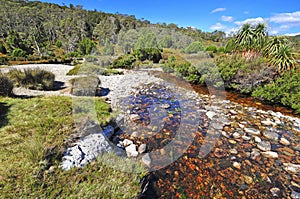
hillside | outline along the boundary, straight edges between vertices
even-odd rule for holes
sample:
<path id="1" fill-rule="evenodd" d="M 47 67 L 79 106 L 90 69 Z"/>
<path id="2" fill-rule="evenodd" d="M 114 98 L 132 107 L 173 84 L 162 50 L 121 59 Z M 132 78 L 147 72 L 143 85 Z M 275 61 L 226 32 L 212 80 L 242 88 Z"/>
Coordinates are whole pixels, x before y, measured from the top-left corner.
<path id="1" fill-rule="evenodd" d="M 223 32 L 216 31 L 212 33 L 203 32 L 200 30 L 189 28 L 181 28 L 174 24 L 158 23 L 160 24 L 153 24 L 146 20 L 136 19 L 134 15 L 112 14 L 94 10 L 85 10 L 79 5 L 75 5 L 63 6 L 51 3 L 44 3 L 36 1 L 7 0 L 0 0 L 0 32 L 1 36 L 0 43 L 0 53 L 11 55 L 14 57 L 24 57 L 30 55 L 35 55 L 41 57 L 61 57 L 65 55 L 75 56 L 74 52 L 82 54 L 89 54 L 94 46 L 111 48 L 118 44 L 118 48 L 114 48 L 114 50 L 122 50 L 125 54 L 144 32 L 144 28 L 152 28 L 150 32 L 159 35 L 157 43 L 158 47 L 184 48 L 194 40 L 211 40 L 217 42 L 223 39 L 225 35 Z M 120 42 L 125 40 L 129 42 L 124 44 Z M 17 52 L 13 53 L 16 48 Z"/>

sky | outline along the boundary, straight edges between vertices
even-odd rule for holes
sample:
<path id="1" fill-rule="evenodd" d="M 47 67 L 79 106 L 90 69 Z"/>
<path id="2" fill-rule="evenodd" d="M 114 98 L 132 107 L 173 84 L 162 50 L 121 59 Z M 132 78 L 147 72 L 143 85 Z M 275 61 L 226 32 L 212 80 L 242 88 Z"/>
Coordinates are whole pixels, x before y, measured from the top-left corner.
<path id="1" fill-rule="evenodd" d="M 266 23 L 268 27 L 268 31 L 270 35 L 291 35 L 300 34 L 300 0 L 209 0 L 205 1 L 199 0 L 174 0 L 170 1 L 162 0 L 151 0 L 147 1 L 143 0 L 40 0 L 43 2 L 55 3 L 68 6 L 71 4 L 76 5 L 82 5 L 84 9 L 92 10 L 96 10 L 109 13 L 116 13 L 134 15 L 138 19 L 143 19 L 148 20 L 153 23 L 172 23 L 176 24 L 180 27 L 194 27 L 204 31 L 212 32 L 215 30 L 223 31 L 229 34 L 235 32 L 245 23 L 249 23 L 254 25 L 261 22 Z"/>

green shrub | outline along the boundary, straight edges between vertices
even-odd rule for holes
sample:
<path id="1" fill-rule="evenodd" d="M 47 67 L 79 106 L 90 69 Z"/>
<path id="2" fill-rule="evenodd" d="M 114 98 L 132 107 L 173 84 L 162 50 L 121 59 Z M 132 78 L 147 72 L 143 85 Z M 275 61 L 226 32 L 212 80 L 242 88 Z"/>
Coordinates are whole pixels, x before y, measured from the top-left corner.
<path id="1" fill-rule="evenodd" d="M 213 45 L 211 45 L 207 47 L 206 50 L 207 51 L 215 53 L 218 51 L 217 47 Z"/>
<path id="2" fill-rule="evenodd" d="M 63 57 L 68 58 L 75 58 L 80 57 L 80 53 L 76 52 L 70 52 L 68 53 Z"/>
<path id="3" fill-rule="evenodd" d="M 3 43 L 1 41 L 0 44 L 0 53 L 5 54 L 7 53 L 7 51 Z"/>
<path id="4" fill-rule="evenodd" d="M 55 76 L 52 72 L 47 71 L 39 69 L 26 69 L 22 71 L 23 70 L 21 70 L 14 69 L 9 71 L 8 75 L 14 82 L 16 86 L 20 86 L 25 87 L 30 89 L 41 90 L 50 90 L 54 88 Z"/>
<path id="5" fill-rule="evenodd" d="M 8 59 L 5 57 L 0 57 L 0 65 L 7 65 L 8 63 Z"/>
<path id="6" fill-rule="evenodd" d="M 143 49 L 138 49 L 134 50 L 134 53 L 133 53 L 136 57 L 138 59 L 141 61 L 150 60 L 148 61 L 153 61 L 153 63 L 159 63 L 160 59 L 162 59 L 162 50 L 157 48 L 145 48 Z"/>
<path id="7" fill-rule="evenodd" d="M 299 86 L 300 78 L 300 73 L 296 71 L 290 71 L 292 72 L 288 72 L 284 73 L 284 75 L 280 77 L 275 81 L 269 84 L 267 84 L 263 86 L 258 87 L 252 94 L 252 96 L 263 99 L 273 102 L 278 103 L 280 103 L 286 106 L 288 106 L 294 109 L 299 113 L 300 113 L 300 84 Z"/>
<path id="8" fill-rule="evenodd" d="M 133 68 L 133 64 L 136 60 L 135 56 L 130 54 L 125 54 L 123 55 L 122 55 L 115 60 L 113 61 L 112 66 L 115 68 L 126 68 L 128 69 Z"/>
<path id="9" fill-rule="evenodd" d="M 25 57 L 26 56 L 26 52 L 19 48 L 17 48 L 13 50 L 11 55 L 14 57 Z"/>
<path id="10" fill-rule="evenodd" d="M 4 76 L 4 75 L 0 73 L 0 96 L 8 96 L 12 95 L 13 86 L 13 82 L 6 76 Z"/>
<path id="11" fill-rule="evenodd" d="M 193 53 L 197 53 L 204 50 L 204 47 L 202 43 L 200 42 L 194 42 L 192 43 L 183 50 L 184 53 L 188 53 L 189 54 Z"/>

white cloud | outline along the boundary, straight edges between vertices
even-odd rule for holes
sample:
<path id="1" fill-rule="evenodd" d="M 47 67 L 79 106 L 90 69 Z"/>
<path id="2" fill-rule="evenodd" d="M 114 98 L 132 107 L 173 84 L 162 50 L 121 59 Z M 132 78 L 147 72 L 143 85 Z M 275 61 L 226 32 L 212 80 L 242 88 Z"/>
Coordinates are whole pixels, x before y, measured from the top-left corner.
<path id="1" fill-rule="evenodd" d="M 210 26 L 210 29 L 213 30 L 225 30 L 227 27 L 224 25 L 220 23 L 216 23 L 215 25 Z"/>
<path id="2" fill-rule="evenodd" d="M 245 11 L 243 12 L 245 15 L 249 14 L 249 11 Z"/>
<path id="3" fill-rule="evenodd" d="M 213 10 L 210 12 L 212 14 L 218 12 L 222 12 L 226 10 L 226 8 L 217 8 Z"/>
<path id="4" fill-rule="evenodd" d="M 234 18 L 231 16 L 223 16 L 222 15 L 221 20 L 225 22 L 229 22 L 233 21 Z"/>
<path id="5" fill-rule="evenodd" d="M 271 22 L 278 23 L 280 24 L 281 23 L 300 23 L 300 11 L 295 11 L 297 12 L 289 13 L 280 13 L 273 16 L 269 18 L 270 23 Z"/>
<path id="6" fill-rule="evenodd" d="M 285 34 L 285 36 L 293 36 L 300 35 L 300 32 L 296 33 L 293 33 Z"/>
<path id="7" fill-rule="evenodd" d="M 255 25 L 259 23 L 264 23 L 266 22 L 262 17 L 259 17 L 255 18 L 250 18 L 243 21 L 238 21 L 234 22 L 235 24 L 241 26 L 248 23 L 248 24 Z"/>

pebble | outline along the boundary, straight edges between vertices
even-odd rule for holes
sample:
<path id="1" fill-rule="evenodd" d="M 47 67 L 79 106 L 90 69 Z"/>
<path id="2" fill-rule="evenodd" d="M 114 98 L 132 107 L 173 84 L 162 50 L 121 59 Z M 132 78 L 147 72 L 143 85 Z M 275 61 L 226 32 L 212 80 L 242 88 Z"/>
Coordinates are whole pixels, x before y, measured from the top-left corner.
<path id="1" fill-rule="evenodd" d="M 238 152 L 235 148 L 229 150 L 230 153 L 235 155 L 239 153 Z"/>
<path id="2" fill-rule="evenodd" d="M 262 142 L 261 138 L 257 136 L 254 137 L 255 142 L 260 143 L 258 142 Z"/>
<path id="3" fill-rule="evenodd" d="M 290 140 L 289 142 L 286 138 L 282 137 L 281 137 L 279 142 L 284 145 L 286 146 L 290 145 Z"/>
<path id="4" fill-rule="evenodd" d="M 266 157 L 269 158 L 274 158 L 274 159 L 278 158 L 278 153 L 272 151 L 268 151 L 266 152 L 262 152 L 261 154 Z"/>
<path id="5" fill-rule="evenodd" d="M 267 126 L 273 126 L 277 125 L 273 122 L 269 120 L 265 120 L 267 121 L 261 121 L 261 124 Z"/>
<path id="6" fill-rule="evenodd" d="M 267 141 L 262 141 L 257 143 L 257 148 L 263 151 L 270 151 L 271 149 L 271 143 Z"/>
<path id="7" fill-rule="evenodd" d="M 264 137 L 269 138 L 267 139 L 278 141 L 278 139 L 279 135 L 277 133 L 270 131 L 265 131 L 267 132 L 263 132 Z"/>
<path id="8" fill-rule="evenodd" d="M 242 136 L 242 139 L 246 141 L 252 140 L 251 139 L 251 137 L 245 136 L 246 135 Z"/>
<path id="9" fill-rule="evenodd" d="M 298 164 L 287 163 L 283 163 L 284 166 L 284 170 L 290 173 L 295 174 L 300 174 L 300 165 Z"/>
<path id="10" fill-rule="evenodd" d="M 237 115 L 238 113 L 238 112 L 234 110 L 230 110 L 229 112 L 234 115 Z"/>
<path id="11" fill-rule="evenodd" d="M 212 111 L 208 111 L 206 114 L 209 119 L 212 120 L 214 116 L 215 116 L 218 114 Z"/>
<path id="12" fill-rule="evenodd" d="M 236 132 L 232 134 L 234 135 L 232 136 L 236 139 L 239 139 L 241 136 L 242 135 Z"/>
<path id="13" fill-rule="evenodd" d="M 241 163 L 237 162 L 234 162 L 233 164 L 233 168 L 234 167 L 240 170 L 241 168 Z"/>
<path id="14" fill-rule="evenodd" d="M 253 135 L 259 135 L 262 133 L 258 130 L 253 128 L 244 128 L 244 130 L 245 132 L 250 134 Z"/>
<path id="15" fill-rule="evenodd" d="M 134 144 L 132 144 L 126 147 L 125 148 L 126 153 L 128 157 L 137 157 L 139 153 L 138 152 L 137 150 L 136 152 L 136 145 Z"/>
<path id="16" fill-rule="evenodd" d="M 123 146 L 126 147 L 133 144 L 133 141 L 126 139 L 124 139 L 122 143 Z"/>
<path id="17" fill-rule="evenodd" d="M 270 191 L 273 197 L 279 197 L 280 196 L 280 192 L 281 192 L 279 188 L 275 187 L 276 188 L 271 188 Z"/>
<path id="18" fill-rule="evenodd" d="M 253 183 L 253 178 L 249 176 L 245 175 L 244 178 L 246 183 L 249 185 Z"/>

